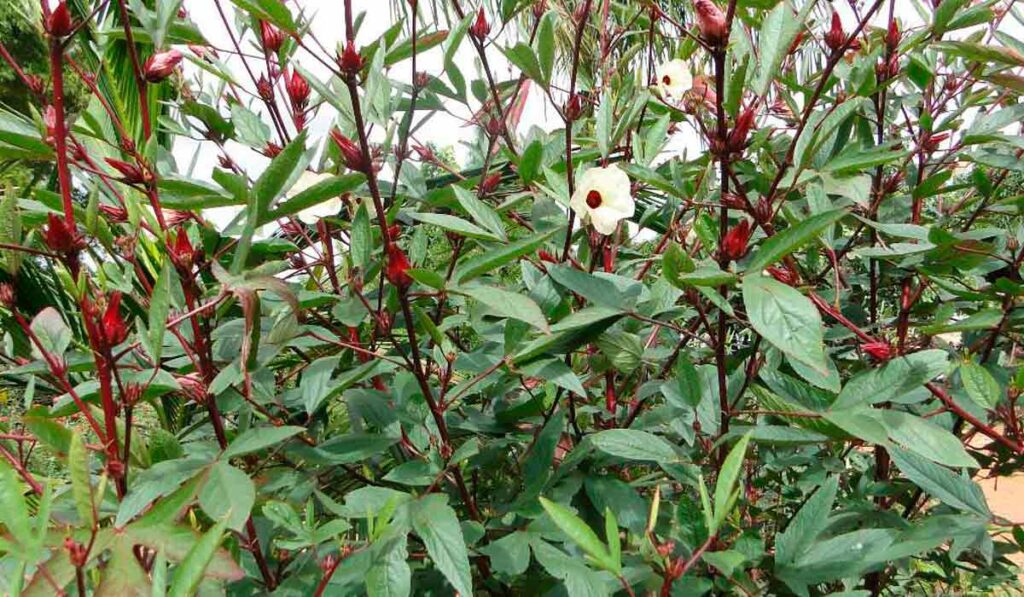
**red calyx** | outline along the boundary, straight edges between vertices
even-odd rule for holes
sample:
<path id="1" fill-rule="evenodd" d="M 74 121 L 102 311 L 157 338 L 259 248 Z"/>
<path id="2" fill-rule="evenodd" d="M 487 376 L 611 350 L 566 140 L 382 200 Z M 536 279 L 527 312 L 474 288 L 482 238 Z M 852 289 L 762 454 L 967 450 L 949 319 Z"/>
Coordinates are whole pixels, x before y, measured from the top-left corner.
<path id="1" fill-rule="evenodd" d="M 182 59 L 182 53 L 175 49 L 157 53 L 149 57 L 145 63 L 143 68 L 145 80 L 151 83 L 158 83 L 169 77 Z"/>
<path id="2" fill-rule="evenodd" d="M 272 83 L 265 77 L 267 76 L 261 74 L 259 79 L 257 80 L 256 87 L 258 95 L 265 101 L 272 101 L 274 97 L 274 91 Z"/>
<path id="3" fill-rule="evenodd" d="M 893 357 L 893 351 L 891 346 L 889 343 L 882 341 L 863 343 L 860 348 L 867 354 L 880 361 L 886 361 Z"/>
<path id="4" fill-rule="evenodd" d="M 846 35 L 843 29 L 840 17 L 837 12 L 833 9 L 831 19 L 831 26 L 829 31 L 824 37 L 824 41 L 827 47 L 834 52 L 839 51 L 846 41 Z"/>
<path id="5" fill-rule="evenodd" d="M 363 59 L 356 49 L 353 40 L 348 40 L 342 53 L 337 62 L 342 73 L 350 77 L 356 76 L 363 69 Z"/>
<path id="6" fill-rule="evenodd" d="M 727 40 L 729 34 L 726 16 L 718 6 L 711 0 L 694 0 L 694 7 L 697 18 L 697 25 L 701 35 L 711 46 L 722 46 Z"/>
<path id="7" fill-rule="evenodd" d="M 308 81 L 297 71 L 293 71 L 286 83 L 286 91 L 288 92 L 292 105 L 295 110 L 300 111 L 306 107 L 310 93 L 310 87 Z"/>
<path id="8" fill-rule="evenodd" d="M 113 223 L 123 223 L 127 221 L 127 211 L 123 208 L 115 205 L 103 204 L 98 207 L 99 211 L 107 217 L 107 220 Z"/>
<path id="9" fill-rule="evenodd" d="M 260 29 L 262 46 L 266 52 L 275 53 L 281 48 L 285 38 L 285 34 L 279 29 L 267 22 L 260 20 Z"/>
<path id="10" fill-rule="evenodd" d="M 106 162 L 121 175 L 122 182 L 129 184 L 140 184 L 146 182 L 148 177 L 144 170 L 138 165 L 111 158 L 105 158 Z"/>
<path id="11" fill-rule="evenodd" d="M 191 271 L 194 262 L 195 254 L 195 250 L 189 239 L 187 232 L 184 228 L 179 228 L 174 243 L 170 248 L 171 251 L 170 256 L 172 261 L 179 270 L 186 271 Z"/>
<path id="12" fill-rule="evenodd" d="M 108 347 L 113 347 L 123 342 L 127 338 L 128 330 L 126 323 L 120 313 L 120 305 L 122 296 L 121 292 L 113 292 L 109 298 L 106 309 L 101 319 L 101 330 L 104 340 Z"/>
<path id="13" fill-rule="evenodd" d="M 741 113 L 737 119 L 735 126 L 731 132 L 727 141 L 727 150 L 734 152 L 742 151 L 746 144 L 747 138 L 755 120 L 755 106 L 751 105 Z"/>
<path id="14" fill-rule="evenodd" d="M 582 99 L 580 95 L 575 93 L 570 96 L 565 105 L 564 112 L 565 119 L 571 122 L 576 120 L 581 115 L 583 107 L 582 103 Z"/>
<path id="15" fill-rule="evenodd" d="M 66 2 L 62 1 L 50 12 L 44 23 L 45 30 L 51 35 L 55 37 L 64 37 L 70 34 L 73 29 L 72 19 L 68 8 Z"/>
<path id="16" fill-rule="evenodd" d="M 394 243 L 389 243 L 387 247 L 387 256 L 388 260 L 385 273 L 388 280 L 398 288 L 403 291 L 409 287 L 413 281 L 407 272 L 411 267 L 407 257 L 400 247 Z"/>
<path id="17" fill-rule="evenodd" d="M 72 255 L 78 253 L 84 246 L 84 242 L 82 238 L 74 228 L 73 224 L 69 225 L 65 220 L 56 214 L 52 213 L 47 214 L 48 222 L 43 234 L 43 238 L 46 245 L 54 252 L 66 255 Z"/>
<path id="18" fill-rule="evenodd" d="M 723 240 L 722 247 L 723 257 L 731 261 L 735 261 L 741 258 L 747 253 L 748 247 L 748 242 L 752 233 L 752 229 L 749 221 L 745 219 L 727 232 Z"/>
<path id="19" fill-rule="evenodd" d="M 482 43 L 486 38 L 489 33 L 491 28 L 484 12 L 483 7 L 480 7 L 477 12 L 477 16 L 473 24 L 469 28 L 469 33 L 473 38 Z"/>
<path id="20" fill-rule="evenodd" d="M 901 34 L 898 23 L 895 19 L 892 19 L 889 24 L 887 34 L 885 39 L 887 48 L 889 52 L 895 52 L 898 48 L 901 38 Z"/>
<path id="21" fill-rule="evenodd" d="M 480 185 L 481 191 L 486 194 L 495 190 L 501 182 L 501 172 L 495 172 L 486 176 L 482 181 Z"/>
<path id="22" fill-rule="evenodd" d="M 368 164 L 360 147 L 354 141 L 343 134 L 338 129 L 334 129 L 329 133 L 338 148 L 346 167 L 351 170 L 364 173 L 368 171 Z"/>
<path id="23" fill-rule="evenodd" d="M 766 268 L 766 271 L 776 280 L 784 284 L 792 286 L 796 284 L 799 280 L 798 276 L 787 267 L 777 267 L 774 266 Z"/>

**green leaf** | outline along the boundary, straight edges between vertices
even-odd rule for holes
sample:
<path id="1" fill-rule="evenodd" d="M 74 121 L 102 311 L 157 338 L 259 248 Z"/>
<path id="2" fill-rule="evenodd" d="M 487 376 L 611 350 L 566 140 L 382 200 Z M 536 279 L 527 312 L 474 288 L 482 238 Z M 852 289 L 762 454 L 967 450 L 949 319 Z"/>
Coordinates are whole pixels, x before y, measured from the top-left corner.
<path id="1" fill-rule="evenodd" d="M 752 83 L 753 89 L 757 95 L 762 96 L 766 94 L 771 83 L 776 77 L 791 44 L 803 27 L 804 10 L 799 16 L 794 14 L 788 3 L 780 3 L 765 17 L 758 35 L 759 45 L 759 61 L 757 71 Z"/>
<path id="2" fill-rule="evenodd" d="M 268 213 L 271 205 L 285 190 L 289 181 L 298 175 L 299 171 L 305 167 L 305 133 L 302 133 L 289 143 L 270 163 L 253 185 L 253 196 L 255 200 L 255 214 L 257 222 L 260 226 L 260 216 Z"/>
<path id="3" fill-rule="evenodd" d="M 520 157 L 518 168 L 518 173 L 524 184 L 529 184 L 535 180 L 538 174 L 544 155 L 544 147 L 540 140 L 533 140 L 524 150 Z"/>
<path id="4" fill-rule="evenodd" d="M 716 528 L 720 527 L 730 511 L 738 491 L 738 484 L 747 448 L 750 441 L 750 434 L 741 437 L 727 455 L 722 464 L 716 484 L 714 494 L 714 510 L 716 521 Z"/>
<path id="5" fill-rule="evenodd" d="M 175 570 L 173 582 L 168 593 L 168 597 L 190 597 L 196 594 L 198 588 L 203 579 L 206 570 L 213 558 L 224 536 L 224 532 L 227 526 L 227 519 L 221 519 L 198 540 Z"/>
<path id="6" fill-rule="evenodd" d="M 951 471 L 920 456 L 894 447 L 889 452 L 894 463 L 907 478 L 924 491 L 952 507 L 977 514 L 986 518 L 991 516 L 984 494 L 979 486 L 968 477 L 955 474 Z"/>
<path id="7" fill-rule="evenodd" d="M 612 123 L 614 107 L 610 95 L 606 92 L 602 92 L 595 114 L 595 134 L 599 151 L 604 158 L 608 158 L 611 146 Z"/>
<path id="8" fill-rule="evenodd" d="M 612 456 L 629 460 L 661 462 L 674 462 L 680 460 L 672 444 L 660 437 L 644 431 L 628 429 L 611 429 L 598 432 L 588 437 L 595 448 Z"/>
<path id="9" fill-rule="evenodd" d="M 530 563 L 529 533 L 516 531 L 486 545 L 477 550 L 489 557 L 493 570 L 497 573 L 515 577 L 525 573 Z"/>
<path id="10" fill-rule="evenodd" d="M 518 42 L 514 46 L 503 49 L 503 51 L 508 60 L 529 78 L 543 85 L 547 83 L 536 56 L 530 46 L 522 42 Z"/>
<path id="11" fill-rule="evenodd" d="M 293 426 L 283 426 L 279 427 L 260 427 L 250 428 L 234 439 L 222 454 L 222 459 L 227 459 L 258 451 L 273 446 L 277 446 L 289 438 L 305 431 L 305 427 Z"/>
<path id="12" fill-rule="evenodd" d="M 71 436 L 68 452 L 68 470 L 71 481 L 72 493 L 80 521 L 84 524 L 90 524 L 94 523 L 92 488 L 90 479 L 89 454 L 85 446 L 84 441 L 80 433 L 74 432 Z"/>
<path id="13" fill-rule="evenodd" d="M 755 330 L 768 341 L 789 356 L 810 366 L 821 373 L 828 373 L 824 350 L 822 321 L 816 308 L 810 300 L 794 288 L 756 273 L 744 277 L 742 285 L 743 300 L 748 317 Z"/>
<path id="14" fill-rule="evenodd" d="M 468 190 L 457 186 L 452 187 L 457 200 L 464 211 L 478 224 L 501 239 L 506 239 L 504 226 L 500 217 L 493 209 Z"/>
<path id="15" fill-rule="evenodd" d="M 615 569 L 621 569 L 621 546 L 618 523 L 615 514 L 610 508 L 606 508 L 604 512 L 605 530 L 606 540 L 608 547 L 611 562 L 614 564 Z"/>
<path id="16" fill-rule="evenodd" d="M 238 141 L 254 149 L 262 150 L 271 138 L 270 128 L 259 116 L 239 103 L 234 103 L 231 109 L 231 118 Z"/>
<path id="17" fill-rule="evenodd" d="M 515 319 L 525 322 L 546 334 L 550 333 L 548 323 L 539 306 L 532 299 L 525 295 L 508 291 L 501 288 L 488 286 L 474 286 L 452 290 L 471 297 L 480 303 L 482 307 L 503 317 Z"/>
<path id="18" fill-rule="evenodd" d="M 606 275 L 598 275 L 567 266 L 552 264 L 547 266 L 548 274 L 559 284 L 595 304 L 610 308 L 622 310 L 631 308 L 639 296 L 642 290 L 641 285 L 631 280 L 625 280 L 621 278 L 613 278 Z"/>
<path id="19" fill-rule="evenodd" d="M 1024 66 L 1024 55 L 1012 48 L 982 44 L 966 41 L 945 41 L 935 43 L 930 46 L 940 51 L 970 61 L 984 63 L 991 63 L 1014 67 Z"/>
<path id="20" fill-rule="evenodd" d="M 946 371 L 948 367 L 948 355 L 944 350 L 932 349 L 900 356 L 889 361 L 881 367 L 859 374 L 846 383 L 832 407 L 833 411 L 866 404 L 873 404 L 895 400 L 921 386 Z"/>
<path id="21" fill-rule="evenodd" d="M 552 237 L 562 229 L 556 228 L 510 243 L 504 243 L 494 247 L 486 247 L 482 254 L 467 261 L 459 266 L 456 278 L 461 284 L 481 275 L 493 272 L 499 268 L 525 255 L 533 253 Z"/>
<path id="22" fill-rule="evenodd" d="M 471 596 L 473 587 L 467 550 L 461 528 L 456 513 L 446 502 L 443 496 L 433 494 L 423 498 L 415 504 L 412 520 L 413 528 L 423 542 L 432 561 L 437 568 L 461 595 Z"/>
<path id="23" fill-rule="evenodd" d="M 294 32 L 296 29 L 294 20 L 286 5 L 283 4 L 277 0 L 232 0 L 233 4 L 239 8 L 247 12 L 256 19 L 265 20 L 288 32 Z"/>
<path id="24" fill-rule="evenodd" d="M 824 230 L 837 222 L 848 213 L 845 209 L 839 209 L 817 214 L 802 220 L 797 224 L 765 240 L 747 265 L 747 271 L 753 273 L 759 272 L 797 250 L 805 244 L 813 240 Z"/>
<path id="25" fill-rule="evenodd" d="M 827 526 L 829 515 L 835 501 L 839 482 L 839 476 L 835 475 L 824 482 L 815 493 L 806 502 L 789 522 L 785 530 L 777 535 L 776 542 L 776 566 L 790 564 L 806 552 L 812 545 L 814 541 Z"/>
<path id="26" fill-rule="evenodd" d="M 949 431 L 926 419 L 900 411 L 886 410 L 881 412 L 883 423 L 888 432 L 889 438 L 917 454 L 940 464 L 953 467 L 978 467 L 978 463 L 966 452 L 959 438 Z"/>
<path id="27" fill-rule="evenodd" d="M 619 576 L 621 572 L 620 568 L 614 560 L 606 547 L 588 525 L 567 507 L 540 496 L 540 503 L 552 522 L 599 567 Z"/>
<path id="28" fill-rule="evenodd" d="M 558 13 L 553 10 L 549 10 L 541 18 L 538 26 L 535 43 L 541 77 L 541 82 L 546 85 L 550 82 L 555 60 L 555 25 L 558 19 Z"/>
<path id="29" fill-rule="evenodd" d="M 373 246 L 373 240 L 367 201 L 363 201 L 357 209 L 352 221 L 350 232 L 350 251 L 353 264 L 364 269 L 370 265 Z"/>
<path id="30" fill-rule="evenodd" d="M 223 520 L 232 529 L 238 531 L 243 529 L 255 500 L 255 486 L 247 474 L 224 461 L 219 461 L 211 466 L 199 494 L 199 503 L 204 512 L 214 520 Z"/>
<path id="31" fill-rule="evenodd" d="M 153 361 L 159 363 L 163 349 L 163 343 L 168 315 L 170 311 L 171 295 L 171 280 L 175 276 L 169 260 L 166 260 L 152 292 L 148 315 L 148 333 L 147 340 Z"/>
<path id="32" fill-rule="evenodd" d="M 366 179 L 362 173 L 354 173 L 329 178 L 318 182 L 312 186 L 279 203 L 275 209 L 268 214 L 262 214 L 258 221 L 258 225 L 262 225 L 274 220 L 287 217 L 332 198 L 340 196 L 355 189 Z"/>
<path id="33" fill-rule="evenodd" d="M 426 213 L 421 213 L 411 212 L 406 214 L 413 219 L 429 225 L 437 226 L 451 232 L 470 238 L 489 241 L 501 241 L 503 238 L 460 218 L 446 214 Z"/>
<path id="34" fill-rule="evenodd" d="M 999 404 L 1003 392 L 999 384 L 988 370 L 983 366 L 971 361 L 965 361 L 959 366 L 960 379 L 969 397 L 984 408 L 994 408 Z"/>

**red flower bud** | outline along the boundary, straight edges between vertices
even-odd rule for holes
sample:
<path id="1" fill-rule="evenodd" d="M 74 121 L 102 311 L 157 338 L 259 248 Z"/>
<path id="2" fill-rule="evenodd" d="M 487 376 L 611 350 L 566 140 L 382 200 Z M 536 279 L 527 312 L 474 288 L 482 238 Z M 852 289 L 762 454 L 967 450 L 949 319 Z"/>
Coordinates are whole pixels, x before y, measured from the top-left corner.
<path id="1" fill-rule="evenodd" d="M 538 251 L 537 255 L 540 260 L 551 263 L 558 263 L 557 258 L 549 252 L 543 249 Z"/>
<path id="2" fill-rule="evenodd" d="M 105 215 L 110 222 L 115 223 L 123 223 L 127 221 L 127 211 L 123 208 L 115 205 L 103 204 L 98 207 L 99 211 Z"/>
<path id="3" fill-rule="evenodd" d="M 106 158 L 105 161 L 121 175 L 122 182 L 129 184 L 140 184 L 147 181 L 147 176 L 143 169 L 138 165 L 111 158 Z"/>
<path id="4" fill-rule="evenodd" d="M 385 273 L 388 280 L 401 290 L 407 289 L 411 284 L 413 280 L 407 273 L 411 266 L 406 255 L 398 245 L 394 243 L 389 243 L 387 247 L 387 256 L 388 260 Z"/>
<path id="5" fill-rule="evenodd" d="M 181 61 L 183 57 L 180 51 L 172 49 L 167 51 L 157 53 L 149 57 L 145 63 L 143 70 L 146 81 L 153 83 L 158 83 L 170 76 Z"/>
<path id="6" fill-rule="evenodd" d="M 824 41 L 827 47 L 834 52 L 842 48 L 846 41 L 846 34 L 843 29 L 841 20 L 837 12 L 833 8 L 831 19 L 831 26 L 829 32 L 825 34 Z"/>
<path id="7" fill-rule="evenodd" d="M 489 33 L 491 28 L 487 20 L 482 5 L 478 10 L 476 18 L 474 22 L 469 28 L 470 35 L 479 42 L 483 42 Z"/>
<path id="8" fill-rule="evenodd" d="M 943 142 L 949 138 L 949 133 L 938 133 L 940 134 L 925 133 L 920 146 L 927 152 L 933 152 L 937 150 L 941 144 Z"/>
<path id="9" fill-rule="evenodd" d="M 88 557 L 88 552 L 85 545 L 76 541 L 70 537 L 64 539 L 64 549 L 68 552 L 69 560 L 74 567 L 83 567 L 87 563 Z"/>
<path id="10" fill-rule="evenodd" d="M 267 157 L 272 159 L 281 153 L 282 147 L 277 144 L 272 142 L 268 142 L 264 148 L 262 153 Z"/>
<path id="11" fill-rule="evenodd" d="M 881 341 L 863 343 L 860 348 L 865 352 L 877 360 L 882 361 L 888 361 L 893 355 L 893 351 L 891 346 L 887 342 Z"/>
<path id="12" fill-rule="evenodd" d="M 260 20 L 260 30 L 262 46 L 265 51 L 271 53 L 276 53 L 281 47 L 285 38 L 285 34 L 279 29 L 266 21 Z"/>
<path id="13" fill-rule="evenodd" d="M 752 228 L 749 221 L 744 219 L 726 233 L 722 245 L 722 256 L 730 261 L 734 261 L 740 259 L 747 253 L 748 247 L 748 242 L 752 234 Z"/>
<path id="14" fill-rule="evenodd" d="M 401 232 L 401 227 L 399 223 L 394 223 L 388 227 L 388 238 L 392 240 L 396 239 L 400 236 Z"/>
<path id="15" fill-rule="evenodd" d="M 418 71 L 413 78 L 413 82 L 416 88 L 421 89 L 425 88 L 430 82 L 431 78 L 426 72 Z"/>
<path id="16" fill-rule="evenodd" d="M 501 172 L 495 172 L 486 176 L 480 183 L 480 190 L 485 194 L 491 193 L 497 188 L 501 181 Z"/>
<path id="17" fill-rule="evenodd" d="M 190 241 L 187 231 L 183 228 L 179 228 L 175 240 L 174 244 L 170 246 L 170 256 L 173 263 L 178 269 L 186 272 L 191 271 L 194 261 L 196 251 Z"/>
<path id="18" fill-rule="evenodd" d="M 0 282 L 0 305 L 9 309 L 13 309 L 16 304 L 16 296 L 14 288 L 10 283 L 4 282 Z"/>
<path id="19" fill-rule="evenodd" d="M 256 87 L 257 93 L 261 99 L 268 102 L 274 100 L 274 89 L 272 83 L 267 79 L 265 75 L 261 74 L 259 79 L 257 80 Z"/>
<path id="20" fill-rule="evenodd" d="M 747 138 L 755 120 L 755 106 L 751 105 L 742 112 L 737 119 L 735 126 L 729 136 L 727 143 L 727 150 L 734 152 L 742 151 L 745 147 Z"/>
<path id="21" fill-rule="evenodd" d="M 571 123 L 580 117 L 583 108 L 581 94 L 574 94 L 570 96 L 565 105 L 564 110 L 564 117 Z"/>
<path id="22" fill-rule="evenodd" d="M 437 159 L 432 150 L 428 147 L 420 145 L 414 145 L 412 149 L 415 151 L 419 159 L 424 162 L 433 162 Z"/>
<path id="23" fill-rule="evenodd" d="M 787 267 L 777 267 L 773 266 L 765 269 L 773 278 L 782 283 L 788 285 L 793 286 L 799 281 L 799 277 Z"/>
<path id="24" fill-rule="evenodd" d="M 901 33 L 898 24 L 894 17 L 890 22 L 885 40 L 887 48 L 889 52 L 894 52 L 897 50 L 901 40 Z"/>
<path id="25" fill-rule="evenodd" d="M 107 347 L 113 347 L 123 342 L 127 338 L 128 332 L 127 326 L 123 318 L 120 313 L 120 305 L 122 296 L 121 292 L 113 292 L 110 297 L 105 311 L 101 319 L 101 332 Z"/>
<path id="26" fill-rule="evenodd" d="M 694 7 L 696 14 L 697 25 L 701 35 L 711 46 L 722 46 L 727 40 L 729 34 L 726 16 L 718 6 L 711 0 L 694 0 Z"/>
<path id="27" fill-rule="evenodd" d="M 532 6 L 532 12 L 535 19 L 539 19 L 543 16 L 547 9 L 547 4 L 546 0 L 537 0 Z"/>
<path id="28" fill-rule="evenodd" d="M 73 29 L 72 19 L 68 8 L 66 2 L 62 0 L 50 13 L 45 20 L 44 26 L 47 33 L 55 37 L 63 37 L 69 35 Z"/>
<path id="29" fill-rule="evenodd" d="M 66 220 L 52 212 L 47 214 L 47 225 L 43 234 L 43 239 L 46 245 L 54 252 L 66 255 L 74 255 L 84 248 L 84 242 L 73 224 L 69 225 Z"/>
<path id="30" fill-rule="evenodd" d="M 337 129 L 333 129 L 330 133 L 331 138 L 335 143 L 347 168 L 357 172 L 368 172 L 368 164 L 359 145 L 351 139 L 347 137 Z"/>
<path id="31" fill-rule="evenodd" d="M 795 53 L 799 48 L 802 44 L 805 38 L 805 30 L 801 29 L 794 38 L 789 47 L 787 51 L 787 55 Z"/>
<path id="32" fill-rule="evenodd" d="M 353 40 L 348 40 L 344 49 L 337 62 L 342 73 L 350 77 L 354 77 L 363 69 L 363 60 L 360 54 L 356 49 Z"/>
<path id="33" fill-rule="evenodd" d="M 310 93 L 310 86 L 306 79 L 297 71 L 293 71 L 290 78 L 286 81 L 286 88 L 293 107 L 297 111 L 301 111 L 306 107 Z"/>

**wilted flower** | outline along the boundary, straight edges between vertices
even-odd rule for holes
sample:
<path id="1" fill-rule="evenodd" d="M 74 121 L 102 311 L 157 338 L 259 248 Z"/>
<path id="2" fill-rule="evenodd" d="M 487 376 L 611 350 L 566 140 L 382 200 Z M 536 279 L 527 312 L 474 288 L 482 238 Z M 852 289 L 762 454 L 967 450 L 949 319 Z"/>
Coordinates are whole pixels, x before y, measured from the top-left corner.
<path id="1" fill-rule="evenodd" d="M 694 8 L 696 13 L 698 29 L 705 41 L 714 46 L 723 45 L 728 38 L 728 29 L 726 20 L 726 16 L 718 6 L 711 0 L 694 0 Z"/>
<path id="2" fill-rule="evenodd" d="M 299 211 L 295 216 L 302 222 L 309 225 L 315 225 L 321 218 L 337 215 L 341 209 L 342 203 L 339 196 L 335 196 Z M 315 185 L 331 178 L 331 174 L 304 171 L 292 186 L 285 194 L 285 198 L 292 198 Z"/>
<path id="3" fill-rule="evenodd" d="M 175 49 L 157 53 L 149 57 L 145 63 L 143 70 L 146 81 L 153 83 L 158 83 L 170 76 L 182 59 L 182 53 Z"/>
<path id="4" fill-rule="evenodd" d="M 583 174 L 570 201 L 570 207 L 584 219 L 589 221 L 599 233 L 606 235 L 614 232 L 620 220 L 632 217 L 635 210 L 635 203 L 631 193 L 631 186 L 627 174 L 616 166 L 590 168 Z"/>
<path id="5" fill-rule="evenodd" d="M 735 261 L 743 257 L 748 252 L 748 243 L 752 233 L 752 228 L 748 220 L 744 219 L 727 232 L 723 240 L 722 247 L 723 257 L 731 261 Z"/>
<path id="6" fill-rule="evenodd" d="M 486 38 L 490 31 L 490 25 L 488 22 L 482 6 L 478 10 L 476 18 L 473 24 L 469 28 L 469 33 L 473 38 L 482 43 Z"/>
<path id="7" fill-rule="evenodd" d="M 680 59 L 675 59 L 658 66 L 656 73 L 657 84 L 663 96 L 667 97 L 680 98 L 688 90 L 693 86 L 694 81 L 686 62 Z"/>

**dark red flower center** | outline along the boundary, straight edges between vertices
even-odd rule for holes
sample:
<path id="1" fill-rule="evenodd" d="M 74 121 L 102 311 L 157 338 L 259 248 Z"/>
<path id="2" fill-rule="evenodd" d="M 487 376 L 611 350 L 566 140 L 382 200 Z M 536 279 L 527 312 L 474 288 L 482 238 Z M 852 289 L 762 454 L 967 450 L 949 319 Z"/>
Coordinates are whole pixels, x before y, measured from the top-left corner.
<path id="1" fill-rule="evenodd" d="M 595 190 L 590 190 L 586 197 L 586 202 L 588 206 L 592 209 L 598 208 L 602 203 L 602 197 L 599 191 Z"/>
<path id="2" fill-rule="evenodd" d="M 671 80 L 670 76 L 666 75 L 665 74 L 662 78 L 662 83 L 666 85 L 670 85 L 671 84 Z"/>

